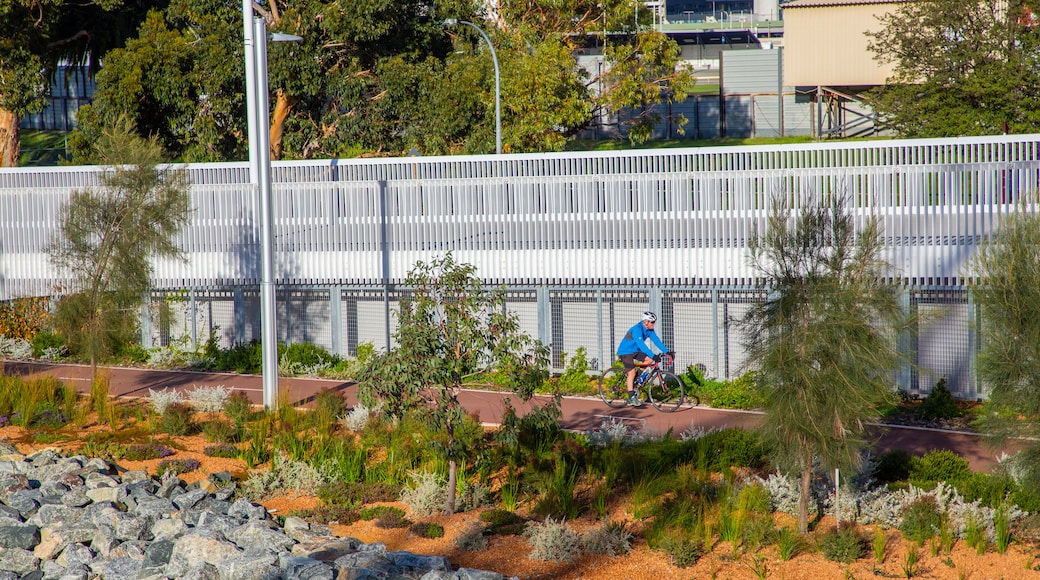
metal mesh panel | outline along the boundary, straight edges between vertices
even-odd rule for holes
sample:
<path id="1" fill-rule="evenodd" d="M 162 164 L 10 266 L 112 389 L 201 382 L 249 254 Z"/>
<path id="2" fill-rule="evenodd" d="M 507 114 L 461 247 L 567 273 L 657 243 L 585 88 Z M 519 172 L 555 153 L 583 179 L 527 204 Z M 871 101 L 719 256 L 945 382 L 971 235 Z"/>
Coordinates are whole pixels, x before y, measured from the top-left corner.
<path id="1" fill-rule="evenodd" d="M 912 375 L 911 390 L 923 394 L 929 394 L 939 380 L 945 376 L 947 388 L 959 398 L 975 398 L 980 396 L 976 384 L 973 363 L 973 344 L 975 317 L 968 299 L 967 289 L 956 288 L 940 290 L 919 290 L 911 293 L 911 305 L 920 319 L 915 343 L 916 367 Z"/>
<path id="2" fill-rule="evenodd" d="M 333 348 L 331 332 L 329 290 L 293 290 L 280 294 L 280 305 L 278 318 L 280 333 L 286 343 L 306 342 L 320 346 L 331 352 Z"/>

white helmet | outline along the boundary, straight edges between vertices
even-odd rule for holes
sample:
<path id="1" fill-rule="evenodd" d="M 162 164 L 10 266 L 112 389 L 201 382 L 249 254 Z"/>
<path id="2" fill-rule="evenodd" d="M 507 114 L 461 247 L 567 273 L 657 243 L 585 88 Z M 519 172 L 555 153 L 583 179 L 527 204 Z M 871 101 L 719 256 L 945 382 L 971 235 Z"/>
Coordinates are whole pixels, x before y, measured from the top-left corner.
<path id="1" fill-rule="evenodd" d="M 657 315 L 653 312 L 649 311 L 645 311 L 642 316 L 642 321 L 657 322 Z"/>

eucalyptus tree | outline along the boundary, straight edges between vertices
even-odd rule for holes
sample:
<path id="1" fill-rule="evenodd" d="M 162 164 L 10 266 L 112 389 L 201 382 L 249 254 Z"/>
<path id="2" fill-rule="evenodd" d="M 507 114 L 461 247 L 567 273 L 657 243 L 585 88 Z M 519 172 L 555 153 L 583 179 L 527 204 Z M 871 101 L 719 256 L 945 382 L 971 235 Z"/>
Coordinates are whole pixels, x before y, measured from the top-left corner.
<path id="1" fill-rule="evenodd" d="M 1040 28 L 1035 20 L 1039 9 L 1036 0 L 1011 0 L 1007 2 L 964 2 L 957 0 L 920 0 L 900 3 L 892 13 L 880 18 L 878 29 L 872 33 L 869 48 L 881 63 L 894 63 L 894 76 L 870 95 L 870 101 L 884 122 L 906 137 L 926 137 L 1040 132 L 1040 46 Z"/>
<path id="2" fill-rule="evenodd" d="M 476 275 L 474 266 L 456 262 L 450 253 L 427 263 L 419 262 L 409 274 L 405 283 L 411 294 L 399 307 L 394 349 L 371 359 L 358 380 L 361 400 L 371 404 L 379 404 L 385 413 L 396 417 L 414 409 L 426 423 L 442 435 L 436 444 L 448 462 L 448 495 L 444 511 L 449 514 L 455 511 L 457 462 L 466 458 L 467 451 L 456 435 L 465 413 L 457 398 L 465 380 L 475 374 L 494 373 L 504 385 L 526 401 L 532 396 L 536 387 L 547 377 L 548 354 L 546 349 L 521 331 L 517 315 L 507 310 L 503 291 L 486 289 Z"/>
<path id="3" fill-rule="evenodd" d="M 135 29 L 148 7 L 160 3 L 143 0 L 99 0 L 95 1 L 41 0 L 12 0 L 0 3 L 0 167 L 17 166 L 20 152 L 19 137 L 21 120 L 26 115 L 40 112 L 46 104 L 52 76 L 58 72 L 58 64 L 63 60 L 73 64 L 85 64 L 90 72 L 96 71 L 101 54 L 123 42 Z"/>
<path id="4" fill-rule="evenodd" d="M 977 358 L 977 373 L 988 393 L 988 398 L 979 425 L 998 443 L 1015 437 L 1026 446 L 1021 461 L 1017 462 L 1027 485 L 1035 490 L 1040 488 L 1040 447 L 1037 443 L 1040 432 L 1040 262 L 1035 249 L 1040 246 L 1040 218 L 1034 213 L 1035 203 L 1023 204 L 1003 219 L 1000 228 L 979 250 L 971 262 L 971 290 L 981 315 L 981 346 Z"/>
<path id="5" fill-rule="evenodd" d="M 859 459 L 868 423 L 878 415 L 880 406 L 893 399 L 892 373 L 901 359 L 897 335 L 906 328 L 907 321 L 898 293 L 881 258 L 882 246 L 879 223 L 875 217 L 857 218 L 850 211 L 847 198 L 804 196 L 804 206 L 792 208 L 793 195 L 775 195 L 765 232 L 755 231 L 749 245 L 749 262 L 760 275 L 767 297 L 750 309 L 742 321 L 747 350 L 766 395 L 763 434 L 772 441 L 779 466 L 800 474 L 799 531 L 807 532 L 811 481 L 816 459 L 826 468 L 855 466 Z"/>
<path id="6" fill-rule="evenodd" d="M 75 351 L 88 357 L 95 375 L 98 359 L 132 342 L 143 295 L 151 286 L 152 258 L 181 256 L 175 239 L 190 217 L 187 174 L 183 171 L 159 167 L 163 152 L 157 140 L 138 137 L 129 118 L 122 117 L 110 128 L 102 132 L 94 148 L 94 162 L 105 166 L 100 187 L 75 191 L 59 213 L 59 233 L 49 247 L 50 258 L 57 269 L 69 275 L 73 285 L 58 302 L 54 323 Z"/>

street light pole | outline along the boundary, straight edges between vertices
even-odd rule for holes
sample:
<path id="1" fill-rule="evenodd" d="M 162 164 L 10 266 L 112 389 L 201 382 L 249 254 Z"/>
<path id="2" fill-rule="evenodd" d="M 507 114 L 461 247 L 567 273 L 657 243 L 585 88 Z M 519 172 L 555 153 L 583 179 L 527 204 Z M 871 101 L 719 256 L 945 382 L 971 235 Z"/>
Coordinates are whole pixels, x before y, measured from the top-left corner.
<path id="1" fill-rule="evenodd" d="M 496 154 L 502 154 L 501 102 L 500 85 L 500 72 L 499 63 L 495 49 L 488 35 L 478 26 L 471 22 L 454 19 L 447 19 L 442 23 L 446 27 L 453 27 L 459 24 L 467 25 L 478 32 L 489 47 L 493 60 L 495 76 L 495 104 L 496 126 Z"/>
<path id="2" fill-rule="evenodd" d="M 277 406 L 278 376 L 276 289 L 274 278 L 273 205 L 271 185 L 270 132 L 267 65 L 267 42 L 266 21 L 262 18 L 253 18 L 252 0 L 243 0 L 243 13 L 247 109 L 250 169 L 250 183 L 259 196 L 261 225 L 261 335 L 263 398 L 264 409 L 273 410 Z M 297 41 L 303 38 L 289 35 L 277 35 L 274 41 Z"/>

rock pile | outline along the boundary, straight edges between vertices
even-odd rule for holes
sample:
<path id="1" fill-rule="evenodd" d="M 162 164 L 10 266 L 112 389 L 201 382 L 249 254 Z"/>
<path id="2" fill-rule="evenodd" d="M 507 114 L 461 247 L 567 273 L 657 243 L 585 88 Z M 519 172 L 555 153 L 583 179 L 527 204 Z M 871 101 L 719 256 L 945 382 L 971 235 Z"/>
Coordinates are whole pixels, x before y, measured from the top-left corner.
<path id="1" fill-rule="evenodd" d="M 50 450 L 26 456 L 0 440 L 0 580 L 29 579 L 173 579 L 182 578 L 224 580 L 269 579 L 403 579 L 444 580 L 454 579 L 501 580 L 502 574 L 468 569 L 453 570 L 447 558 L 417 555 L 401 551 L 389 552 L 382 543 L 366 544 L 354 538 L 332 536 L 328 528 L 288 516 L 280 527 L 264 507 L 233 497 L 236 486 L 228 474 L 213 474 L 205 481 L 187 485 L 175 476 L 158 482 L 142 471 L 119 473 L 107 461 L 80 456 L 64 457 Z"/>

